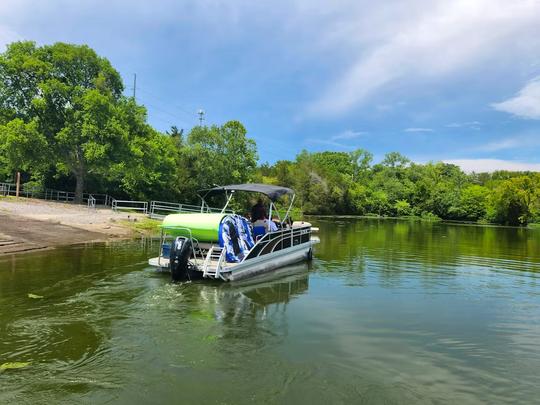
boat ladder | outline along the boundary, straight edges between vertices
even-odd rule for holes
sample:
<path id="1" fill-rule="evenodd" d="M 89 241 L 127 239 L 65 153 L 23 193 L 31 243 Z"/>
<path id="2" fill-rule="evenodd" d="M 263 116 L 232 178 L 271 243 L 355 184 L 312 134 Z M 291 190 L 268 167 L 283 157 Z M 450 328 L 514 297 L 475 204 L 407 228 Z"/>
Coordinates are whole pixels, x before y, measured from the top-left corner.
<path id="1" fill-rule="evenodd" d="M 205 260 L 203 264 L 203 277 L 207 278 L 208 277 L 217 279 L 220 278 L 223 263 L 225 263 L 225 249 L 217 246 L 212 246 L 208 251 Z"/>

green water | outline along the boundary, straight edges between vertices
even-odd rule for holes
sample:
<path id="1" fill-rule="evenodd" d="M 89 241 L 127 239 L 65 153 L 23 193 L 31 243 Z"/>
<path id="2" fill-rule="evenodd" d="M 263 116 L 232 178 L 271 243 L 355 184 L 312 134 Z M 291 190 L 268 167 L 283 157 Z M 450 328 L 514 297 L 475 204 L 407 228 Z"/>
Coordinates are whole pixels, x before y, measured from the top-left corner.
<path id="1" fill-rule="evenodd" d="M 321 241 L 314 262 L 286 268 L 273 278 L 245 284 L 199 283 L 172 285 L 166 275 L 153 272 L 145 263 L 158 247 L 150 240 L 76 246 L 0 259 L 0 365 L 6 362 L 29 362 L 25 368 L 0 372 L 0 404 L 87 403 L 139 404 L 170 403 L 197 404 L 291 403 L 298 404 L 379 403 L 383 404 L 458 403 L 538 403 L 540 393 L 540 232 L 522 229 L 477 227 L 384 220 L 318 220 Z M 28 298 L 29 292 L 44 298 Z"/>

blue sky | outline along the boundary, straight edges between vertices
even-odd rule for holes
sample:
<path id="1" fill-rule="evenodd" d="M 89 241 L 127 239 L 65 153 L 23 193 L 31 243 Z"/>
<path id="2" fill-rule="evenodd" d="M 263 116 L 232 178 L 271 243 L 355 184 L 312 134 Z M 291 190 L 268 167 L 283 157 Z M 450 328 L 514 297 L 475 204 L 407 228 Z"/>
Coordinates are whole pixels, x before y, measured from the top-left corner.
<path id="1" fill-rule="evenodd" d="M 30 39 L 42 44 L 58 41 L 88 44 L 112 62 L 125 79 L 127 94 L 131 92 L 133 73 L 137 73 L 137 100 L 148 107 L 150 123 L 162 131 L 174 125 L 187 130 L 197 123 L 197 109 L 205 109 L 208 124 L 219 124 L 233 118 L 242 121 L 258 144 L 261 161 L 293 158 L 301 149 L 348 151 L 357 148 L 369 149 L 379 161 L 386 152 L 398 151 L 418 162 L 441 160 L 457 163 L 467 170 L 524 169 L 540 170 L 540 0 L 501 0 L 437 1 L 415 0 L 361 1 L 275 0 L 271 2 L 239 0 L 160 1 L 2 0 L 0 7 L 0 46 L 17 39 Z"/>

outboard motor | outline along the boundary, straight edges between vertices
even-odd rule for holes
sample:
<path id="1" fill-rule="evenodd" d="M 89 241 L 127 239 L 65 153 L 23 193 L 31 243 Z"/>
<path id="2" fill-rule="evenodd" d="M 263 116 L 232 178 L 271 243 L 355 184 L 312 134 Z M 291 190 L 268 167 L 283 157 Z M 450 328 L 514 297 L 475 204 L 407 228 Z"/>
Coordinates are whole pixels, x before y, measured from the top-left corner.
<path id="1" fill-rule="evenodd" d="M 179 281 L 190 280 L 193 272 L 190 268 L 194 265 L 188 262 L 192 254 L 193 248 L 191 240 L 185 237 L 178 237 L 171 243 L 170 256 L 170 260 L 169 264 L 172 278 L 173 281 Z"/>

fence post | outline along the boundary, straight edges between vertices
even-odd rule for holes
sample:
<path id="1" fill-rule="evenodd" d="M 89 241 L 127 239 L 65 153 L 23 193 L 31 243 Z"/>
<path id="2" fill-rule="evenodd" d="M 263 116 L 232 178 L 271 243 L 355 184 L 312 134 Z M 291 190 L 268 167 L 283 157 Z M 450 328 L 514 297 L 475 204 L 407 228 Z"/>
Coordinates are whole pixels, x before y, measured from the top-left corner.
<path id="1" fill-rule="evenodd" d="M 17 172 L 16 177 L 16 197 L 19 197 L 20 187 L 20 172 Z"/>

